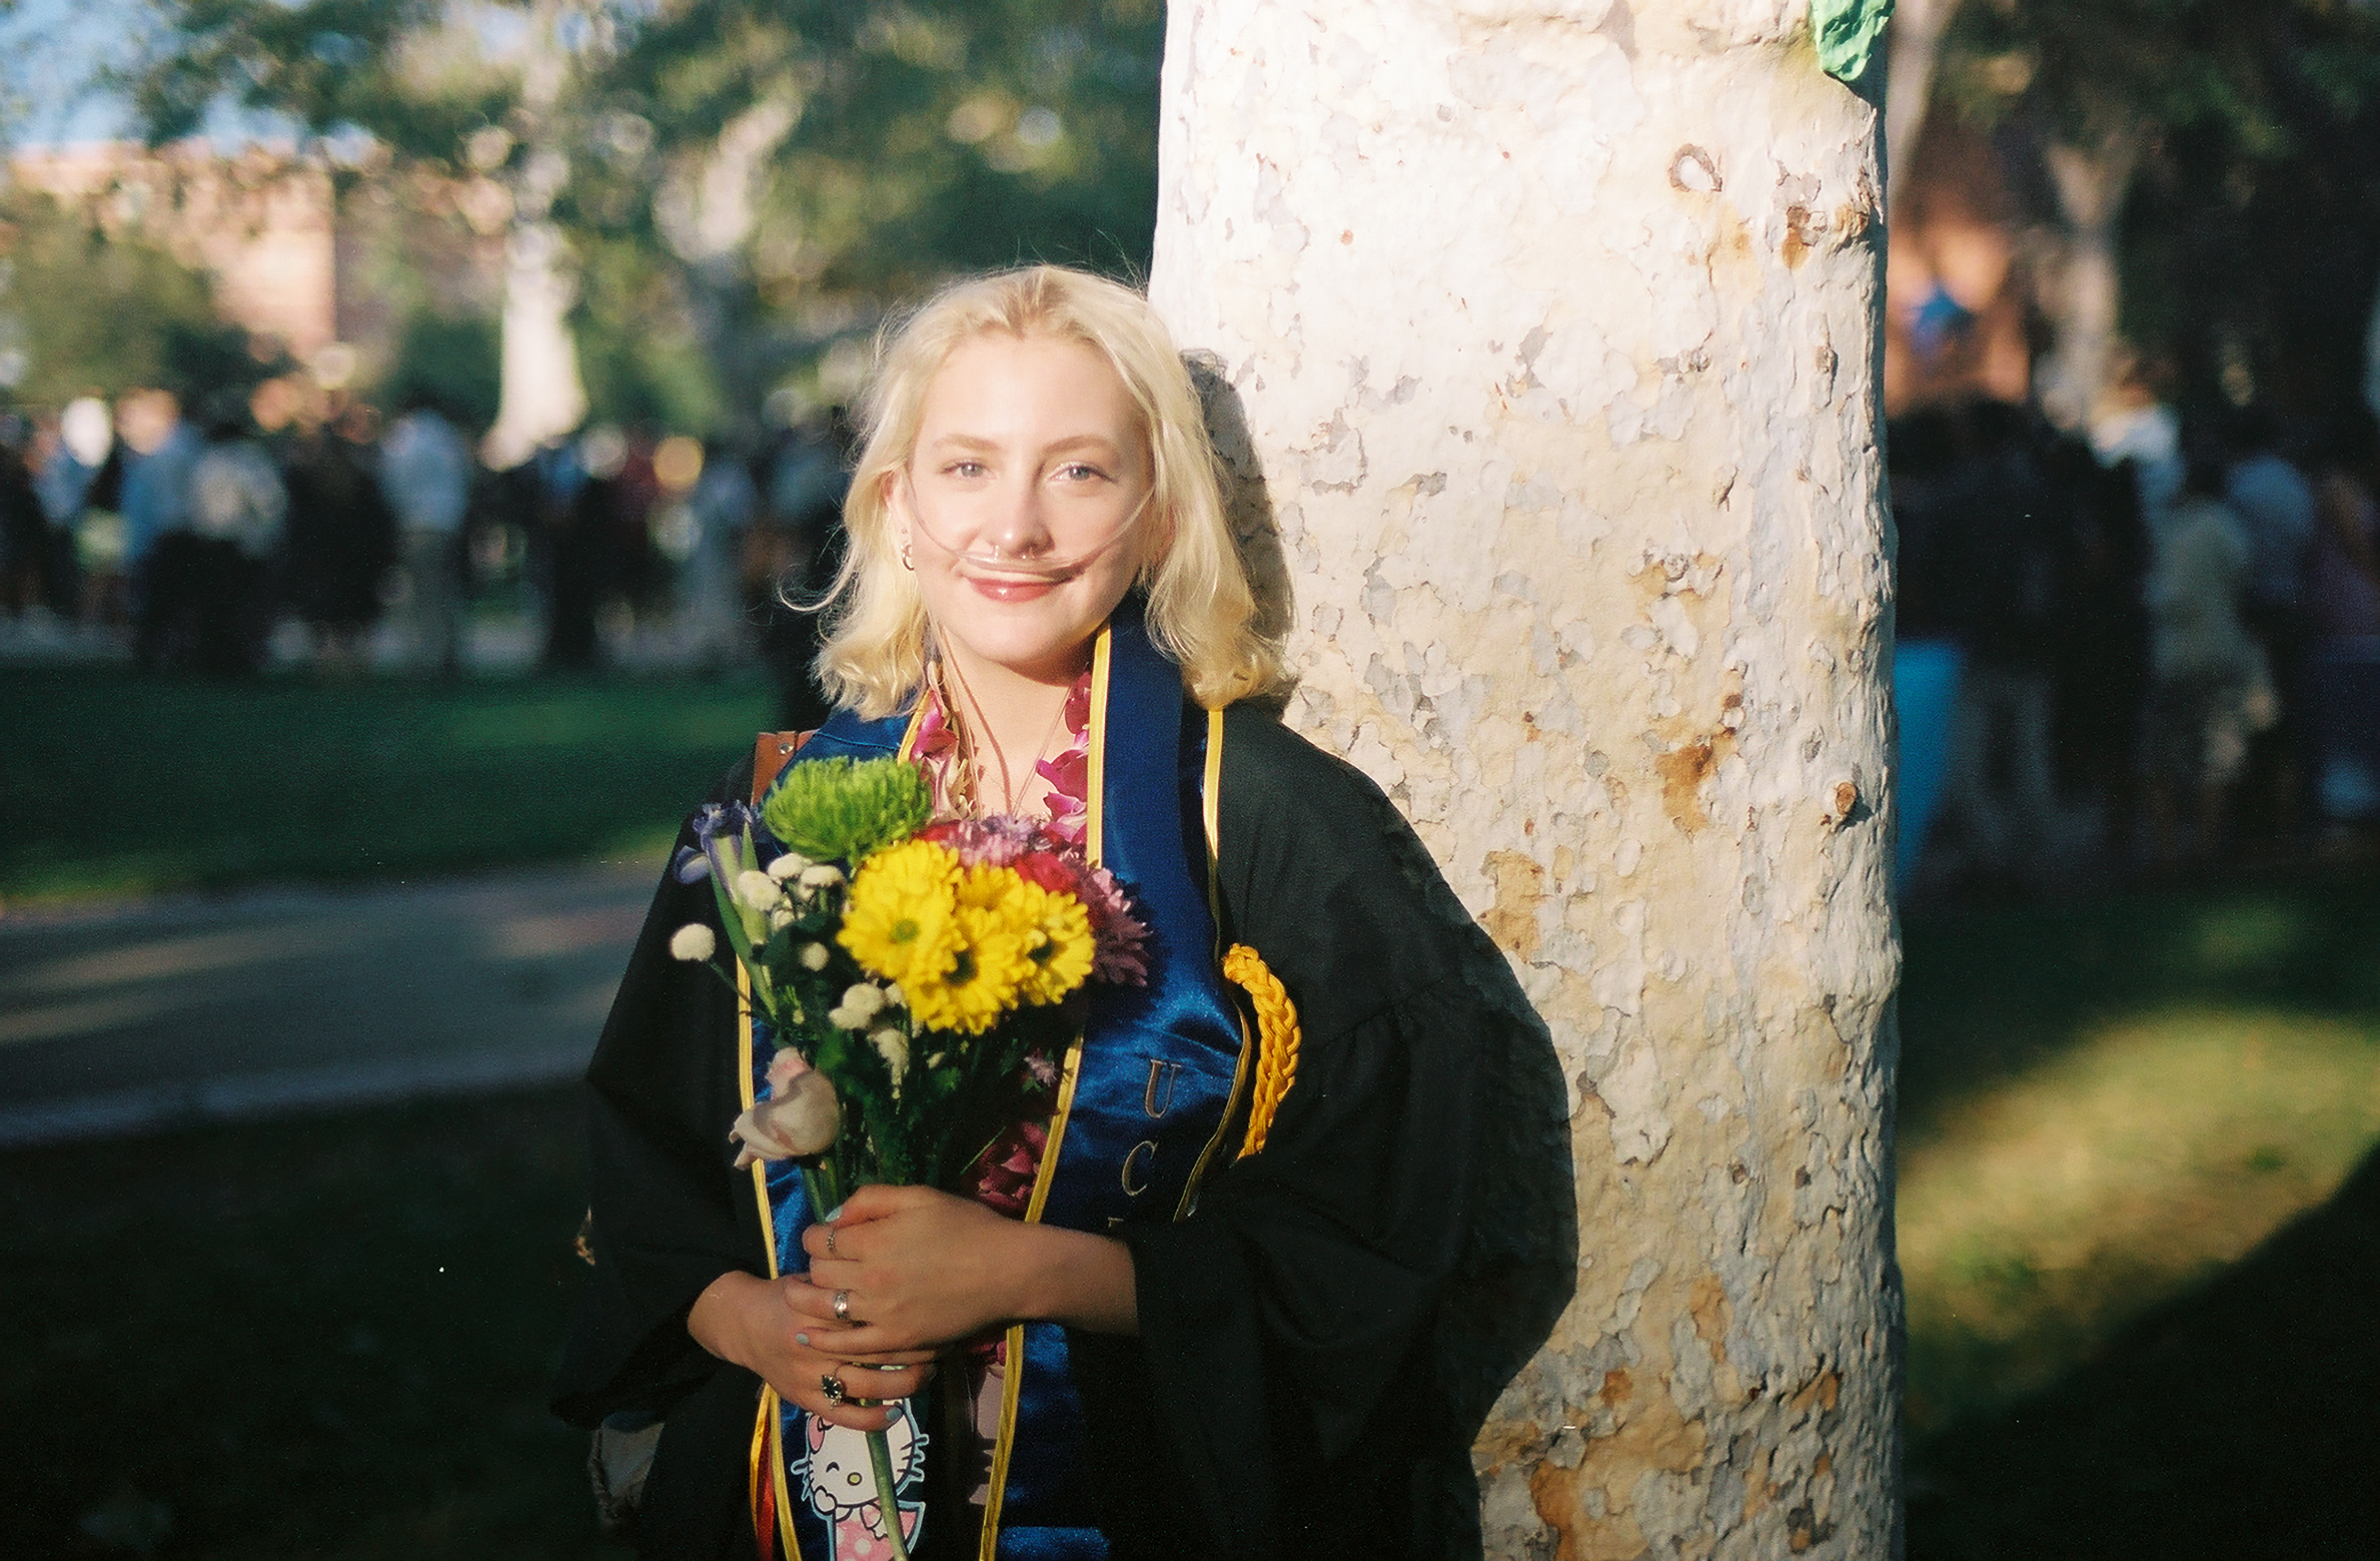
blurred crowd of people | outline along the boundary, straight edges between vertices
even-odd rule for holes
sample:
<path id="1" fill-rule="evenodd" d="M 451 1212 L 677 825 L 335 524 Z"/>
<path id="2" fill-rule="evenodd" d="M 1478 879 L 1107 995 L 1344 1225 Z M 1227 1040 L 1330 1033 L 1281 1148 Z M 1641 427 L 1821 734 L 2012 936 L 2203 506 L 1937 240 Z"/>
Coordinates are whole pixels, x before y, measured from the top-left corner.
<path id="1" fill-rule="evenodd" d="M 2087 439 L 2057 431 L 2024 408 L 1989 401 L 1905 415 L 1889 431 L 1891 485 L 1900 544 L 1896 689 L 1901 721 L 1900 874 L 2038 881 L 2088 862 L 2187 861 L 2380 815 L 2380 425 L 2360 406 L 2319 429 L 2286 424 L 2257 405 L 2182 418 L 2134 386 Z M 839 412 L 800 421 L 759 446 L 597 426 L 494 472 L 448 410 L 419 397 L 393 408 L 285 380 L 206 400 L 194 417 L 164 390 L 77 401 L 54 414 L 0 416 L 0 611 L 105 627 L 147 668 L 241 674 L 295 659 L 336 675 L 390 664 L 454 675 L 472 665 L 475 603 L 515 624 L 528 663 L 589 670 L 616 659 L 642 624 L 679 667 L 768 666 L 788 726 L 814 726 L 825 714 L 808 674 L 817 621 L 781 600 L 822 593 L 837 562 L 851 430 Z"/>
<path id="2" fill-rule="evenodd" d="M 849 430 L 838 412 L 802 421 L 759 446 L 600 426 L 547 444 L 511 470 L 487 470 L 473 435 L 432 399 L 413 398 L 384 414 L 370 402 L 279 379 L 250 393 L 211 395 L 193 412 L 162 389 L 76 401 L 55 413 L 0 417 L 0 611 L 114 630 L 144 668 L 243 675 L 295 659 L 335 673 L 390 664 L 455 675 L 472 664 L 474 601 L 507 606 L 547 667 L 590 670 L 612 659 L 638 623 L 658 628 L 672 663 L 710 669 L 764 659 L 783 684 L 789 716 L 813 710 L 807 667 L 816 636 L 810 615 L 784 609 L 778 588 L 821 589 L 835 560 Z"/>
<path id="3" fill-rule="evenodd" d="M 2325 831 L 2380 815 L 2380 425 L 2359 405 L 2320 428 L 2289 425 L 2258 405 L 2181 417 L 2133 384 L 2087 439 L 2060 433 L 2022 407 L 1986 401 L 1909 414 L 1889 430 L 1890 477 L 1900 550 L 1896 684 L 1902 725 L 1902 875 L 2036 883 L 2089 865 L 2180 864 L 2317 839 Z"/>

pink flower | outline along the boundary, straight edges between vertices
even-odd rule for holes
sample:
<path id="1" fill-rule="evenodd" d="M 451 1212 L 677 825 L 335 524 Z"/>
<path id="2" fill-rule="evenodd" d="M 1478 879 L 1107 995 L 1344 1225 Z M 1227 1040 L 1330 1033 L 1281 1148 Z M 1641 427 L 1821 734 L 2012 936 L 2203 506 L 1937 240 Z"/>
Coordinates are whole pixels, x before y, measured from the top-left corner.
<path id="1" fill-rule="evenodd" d="M 772 1058 L 765 1076 L 770 1096 L 781 1097 L 794 1080 L 812 1071 L 811 1067 L 800 1052 L 792 1047 L 779 1048 Z"/>
<path id="2" fill-rule="evenodd" d="M 975 1199 L 1006 1216 L 1021 1218 L 1029 1204 L 1041 1156 L 1047 1142 L 1047 1129 L 1042 1123 L 1027 1121 L 1012 1128 L 987 1152 L 968 1191 Z"/>
<path id="3" fill-rule="evenodd" d="M 1092 979 L 1146 986 L 1147 969 L 1145 951 L 1148 929 L 1132 915 L 1129 901 L 1113 877 L 1106 868 L 1087 868 L 1078 893 L 1088 914 L 1096 943 Z"/>

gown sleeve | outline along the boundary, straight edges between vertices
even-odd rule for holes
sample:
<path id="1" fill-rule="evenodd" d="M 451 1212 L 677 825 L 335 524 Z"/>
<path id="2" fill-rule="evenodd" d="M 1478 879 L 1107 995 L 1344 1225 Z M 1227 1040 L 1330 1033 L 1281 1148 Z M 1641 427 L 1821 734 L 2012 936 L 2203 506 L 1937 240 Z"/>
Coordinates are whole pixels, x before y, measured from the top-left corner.
<path id="1" fill-rule="evenodd" d="M 690 921 L 719 928 L 715 900 L 708 879 L 686 886 L 665 872 L 635 946 L 586 1076 L 592 1266 L 552 1393 L 555 1414 L 586 1428 L 620 1416 L 632 1424 L 665 1417 L 665 1429 L 645 1492 L 638 1530 L 645 1554 L 715 1555 L 743 1514 L 744 1458 L 759 1383 L 752 1373 L 712 1358 L 688 1334 L 685 1321 L 696 1298 L 726 1271 L 764 1272 L 765 1248 L 748 1177 L 732 1175 L 735 1148 L 725 1135 L 741 1105 L 735 1046 L 735 996 L 710 970 L 670 957 L 669 938 Z M 749 761 L 723 780 L 712 801 L 744 795 Z M 694 844 L 690 820 L 677 843 Z"/>
<path id="2" fill-rule="evenodd" d="M 1448 1461 L 1468 1452 L 1436 1445 L 1425 1341 L 1463 1246 L 1483 1026 L 1512 1023 L 1465 974 L 1477 938 L 1393 805 L 1358 773 L 1257 714 L 1227 716 L 1220 876 L 1226 940 L 1251 944 L 1289 990 L 1304 1029 L 1296 1074 L 1262 1149 L 1211 1176 L 1188 1219 L 1131 1232 L 1141 1334 L 1138 1343 L 1075 1336 L 1087 1356 L 1086 1407 L 1109 1487 L 1133 1496 L 1109 1521 L 1120 1555 L 1439 1556 L 1450 1553 L 1443 1503 Z"/>

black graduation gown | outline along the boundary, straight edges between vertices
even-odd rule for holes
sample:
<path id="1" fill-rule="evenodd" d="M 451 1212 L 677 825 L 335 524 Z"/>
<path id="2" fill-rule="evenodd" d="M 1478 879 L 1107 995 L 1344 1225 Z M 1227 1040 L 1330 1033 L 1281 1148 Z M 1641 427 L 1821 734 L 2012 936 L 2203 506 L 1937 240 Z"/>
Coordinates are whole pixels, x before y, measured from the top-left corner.
<path id="1" fill-rule="evenodd" d="M 1111 1549 L 1117 1558 L 1438 1556 L 1477 1545 L 1431 1510 L 1451 1482 L 1468 1482 L 1463 1446 L 1432 1422 L 1428 1349 L 1433 1313 L 1463 1250 L 1480 1060 L 1512 1020 L 1465 978 L 1463 954 L 1475 931 L 1445 914 L 1451 902 L 1391 805 L 1360 774 L 1247 707 L 1226 714 L 1219 879 L 1226 940 L 1253 945 L 1290 992 L 1304 1031 L 1297 1072 L 1263 1151 L 1211 1174 L 1189 1218 L 1132 1233 L 1141 1337 L 1070 1336 Z M 667 1414 L 639 1520 L 640 1554 L 678 1558 L 752 1556 L 746 1490 L 758 1378 L 707 1356 L 683 1326 L 693 1300 L 723 1271 L 767 1272 L 749 1172 L 735 1173 L 726 1130 L 739 1110 L 734 997 L 703 968 L 669 959 L 667 939 L 687 921 L 715 922 L 710 887 L 663 878 L 588 1073 L 593 1161 L 593 1270 L 556 1387 L 555 1412 L 581 1426 L 624 1411 Z M 748 763 L 723 780 L 718 799 L 745 794 Z"/>

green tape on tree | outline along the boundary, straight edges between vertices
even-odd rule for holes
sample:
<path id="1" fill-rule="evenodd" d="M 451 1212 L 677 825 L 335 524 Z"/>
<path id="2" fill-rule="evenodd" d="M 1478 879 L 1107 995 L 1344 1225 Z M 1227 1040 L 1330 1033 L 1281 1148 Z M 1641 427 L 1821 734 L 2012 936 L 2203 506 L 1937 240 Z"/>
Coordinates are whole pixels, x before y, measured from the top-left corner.
<path id="1" fill-rule="evenodd" d="M 1857 82 L 1869 69 L 1891 13 L 1893 0 L 1812 0 L 1812 23 L 1821 66 L 1831 76 L 1846 83 Z"/>

